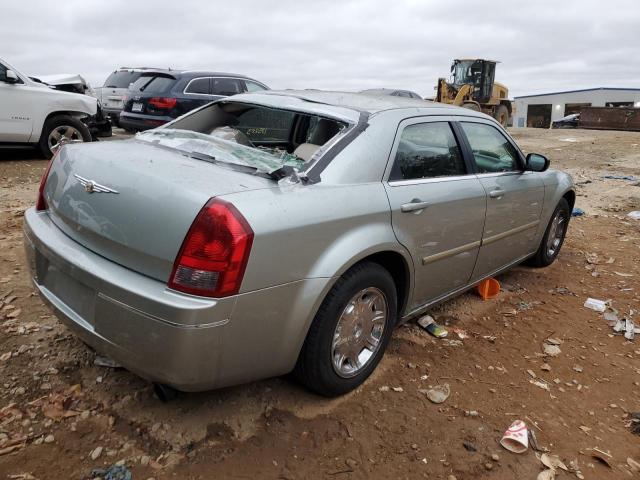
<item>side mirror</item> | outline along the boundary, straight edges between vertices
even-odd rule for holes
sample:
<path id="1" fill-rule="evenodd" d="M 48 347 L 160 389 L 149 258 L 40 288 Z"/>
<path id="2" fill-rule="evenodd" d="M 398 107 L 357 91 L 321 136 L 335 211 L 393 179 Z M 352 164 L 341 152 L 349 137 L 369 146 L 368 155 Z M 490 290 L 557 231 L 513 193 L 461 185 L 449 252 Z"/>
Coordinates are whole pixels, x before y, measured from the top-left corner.
<path id="1" fill-rule="evenodd" d="M 5 82 L 10 84 L 14 84 L 19 82 L 19 78 L 13 70 L 7 69 L 6 71 L 5 78 Z"/>
<path id="2" fill-rule="evenodd" d="M 549 167 L 550 163 L 549 159 L 542 155 L 534 153 L 529 153 L 526 158 L 526 170 L 536 172 L 542 172 L 546 171 Z"/>

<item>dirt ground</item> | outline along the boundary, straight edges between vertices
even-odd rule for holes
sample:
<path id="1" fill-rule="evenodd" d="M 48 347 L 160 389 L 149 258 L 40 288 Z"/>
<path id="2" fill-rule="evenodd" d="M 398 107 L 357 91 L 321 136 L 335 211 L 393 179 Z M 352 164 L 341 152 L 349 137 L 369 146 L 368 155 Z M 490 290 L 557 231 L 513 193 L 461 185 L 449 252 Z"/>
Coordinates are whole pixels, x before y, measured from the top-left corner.
<path id="1" fill-rule="evenodd" d="M 443 479 L 535 479 L 544 467 L 531 448 L 524 454 L 509 453 L 498 444 L 501 434 L 514 420 L 521 419 L 534 431 L 540 448 L 560 457 L 569 468 L 557 478 L 616 479 L 640 477 L 628 463 L 628 456 L 640 462 L 640 437 L 630 432 L 630 413 L 640 410 L 640 339 L 629 341 L 614 332 L 601 315 L 582 306 L 587 297 L 609 300 L 621 315 L 640 310 L 640 221 L 625 217 L 630 210 L 640 210 L 640 184 L 636 181 L 601 178 L 604 174 L 640 175 L 640 133 L 521 129 L 511 131 L 524 150 L 549 155 L 553 167 L 568 170 L 577 182 L 577 204 L 587 215 L 572 219 L 566 242 L 557 262 L 544 270 L 521 266 L 500 277 L 503 290 L 497 299 L 485 302 L 470 292 L 431 311 L 439 322 L 465 330 L 469 337 L 461 340 L 452 330 L 448 339 L 436 340 L 412 323 L 397 329 L 380 367 L 362 387 L 340 399 L 328 400 L 310 394 L 284 377 L 207 393 L 186 394 L 169 403 L 160 403 L 148 383 L 124 370 L 94 366 L 94 354 L 57 321 L 31 288 L 22 247 L 22 212 L 34 203 L 39 180 L 46 163 L 29 150 L 0 150 L 0 311 L 0 479 L 90 479 L 91 470 L 122 462 L 133 472 L 133 480 L 241 478 L 305 479 L 423 478 Z M 452 395 L 440 405 L 431 403 L 421 390 L 447 382 Z M 556 339 L 561 353 L 554 357 L 543 354 L 543 341 Z"/>

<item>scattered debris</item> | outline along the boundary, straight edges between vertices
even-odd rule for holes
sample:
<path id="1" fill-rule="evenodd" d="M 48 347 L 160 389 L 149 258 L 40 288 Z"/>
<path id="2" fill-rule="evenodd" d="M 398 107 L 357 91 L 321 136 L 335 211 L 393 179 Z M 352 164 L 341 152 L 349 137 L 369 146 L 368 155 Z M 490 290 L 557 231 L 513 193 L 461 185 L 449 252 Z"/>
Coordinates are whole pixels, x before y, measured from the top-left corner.
<path id="1" fill-rule="evenodd" d="M 524 453 L 528 447 L 528 433 L 526 424 L 520 420 L 515 420 L 505 432 L 500 442 L 503 447 L 508 450 L 515 453 Z"/>
<path id="2" fill-rule="evenodd" d="M 588 308 L 597 312 L 601 312 L 601 313 L 606 311 L 607 305 L 608 302 L 605 301 L 592 298 L 588 297 L 584 304 L 584 307 Z"/>
<path id="3" fill-rule="evenodd" d="M 120 368 L 122 367 L 118 362 L 114 360 L 109 357 L 100 355 L 96 355 L 95 359 L 94 360 L 94 365 L 103 367 L 112 368 Z"/>
<path id="4" fill-rule="evenodd" d="M 537 480 L 554 480 L 556 477 L 556 471 L 552 469 L 548 469 L 539 473 L 537 477 Z"/>
<path id="5" fill-rule="evenodd" d="M 535 432 L 532 430 L 528 430 L 528 439 L 529 443 L 534 451 L 539 452 L 545 451 L 548 449 L 544 449 L 539 446 Z"/>
<path id="6" fill-rule="evenodd" d="M 101 456 L 103 450 L 103 446 L 99 446 L 92 450 L 90 454 L 90 458 L 95 461 L 96 460 Z"/>
<path id="7" fill-rule="evenodd" d="M 632 211 L 627 214 L 627 216 L 630 218 L 636 220 L 640 220 L 640 211 Z"/>
<path id="8" fill-rule="evenodd" d="M 91 474 L 91 478 L 99 478 L 103 480 L 132 480 L 132 474 L 126 466 L 122 465 L 114 465 L 106 469 L 96 469 L 92 470 Z"/>
<path id="9" fill-rule="evenodd" d="M 465 449 L 466 450 L 470 452 L 477 452 L 477 448 L 472 443 L 468 442 L 463 442 L 463 446 Z"/>
<path id="10" fill-rule="evenodd" d="M 546 382 L 542 381 L 534 380 L 532 379 L 528 382 L 540 388 L 545 390 L 550 391 L 550 387 L 549 386 Z"/>
<path id="11" fill-rule="evenodd" d="M 597 449 L 594 449 L 594 453 L 591 454 L 591 457 L 609 468 L 613 468 L 607 456 L 611 459 L 611 455 L 607 454 Z"/>
<path id="12" fill-rule="evenodd" d="M 583 216 L 585 215 L 585 211 L 580 208 L 576 207 L 574 207 L 571 213 L 571 216 L 574 217 L 578 217 Z"/>
<path id="13" fill-rule="evenodd" d="M 561 352 L 561 350 L 558 345 L 551 343 L 550 344 L 548 340 L 541 346 L 543 347 L 543 351 L 546 356 L 554 357 L 558 356 Z"/>
<path id="14" fill-rule="evenodd" d="M 640 472 L 640 463 L 634 460 L 633 458 L 629 457 L 626 459 L 627 463 L 633 472 Z"/>
<path id="15" fill-rule="evenodd" d="M 404 392 L 403 387 L 397 386 L 399 387 L 394 387 L 392 388 L 394 392 Z"/>
<path id="16" fill-rule="evenodd" d="M 437 324 L 431 315 L 426 315 L 417 320 L 417 324 L 433 336 L 437 338 L 444 338 L 448 336 L 448 331 L 443 327 Z"/>
<path id="17" fill-rule="evenodd" d="M 628 181 L 635 181 L 639 178 L 632 175 L 626 175 L 610 174 L 606 174 L 608 175 L 603 175 L 602 178 L 607 179 L 625 180 Z"/>
<path id="18" fill-rule="evenodd" d="M 427 390 L 425 392 L 428 399 L 433 403 L 438 404 L 442 403 L 447 400 L 450 395 L 450 387 L 448 383 L 444 383 L 446 384 L 436 386 Z"/>
<path id="19" fill-rule="evenodd" d="M 558 456 L 554 455 L 550 455 L 545 453 L 543 453 L 539 458 L 542 463 L 547 467 L 551 469 L 556 470 L 559 468 L 565 471 L 569 471 L 568 470 L 567 466 L 560 460 Z"/>
<path id="20" fill-rule="evenodd" d="M 630 415 L 630 423 L 629 425 L 631 433 L 632 433 L 636 435 L 640 435 L 640 412 L 632 412 Z"/>

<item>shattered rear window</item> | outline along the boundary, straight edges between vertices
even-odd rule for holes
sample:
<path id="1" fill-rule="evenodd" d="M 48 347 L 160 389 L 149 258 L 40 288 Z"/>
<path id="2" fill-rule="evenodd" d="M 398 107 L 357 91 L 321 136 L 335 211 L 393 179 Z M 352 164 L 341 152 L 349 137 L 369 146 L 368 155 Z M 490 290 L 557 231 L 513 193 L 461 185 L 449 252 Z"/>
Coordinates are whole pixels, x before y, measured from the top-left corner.
<path id="1" fill-rule="evenodd" d="M 164 128 L 142 132 L 136 135 L 136 139 L 174 148 L 187 154 L 196 153 L 210 156 L 219 161 L 256 168 L 260 172 L 271 173 L 285 166 L 290 166 L 299 171 L 304 167 L 305 162 L 296 156 L 281 150 L 256 148 L 243 145 L 218 137 L 187 130 L 171 129 Z"/>

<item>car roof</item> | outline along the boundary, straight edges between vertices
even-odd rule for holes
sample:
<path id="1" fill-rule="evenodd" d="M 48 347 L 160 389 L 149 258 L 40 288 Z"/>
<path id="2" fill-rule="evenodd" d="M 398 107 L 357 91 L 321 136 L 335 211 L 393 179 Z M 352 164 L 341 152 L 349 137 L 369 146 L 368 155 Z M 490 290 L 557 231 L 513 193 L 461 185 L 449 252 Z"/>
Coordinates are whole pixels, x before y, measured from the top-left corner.
<path id="1" fill-rule="evenodd" d="M 162 69 L 146 69 L 140 72 L 145 76 L 156 74 L 167 75 L 173 76 L 175 78 L 186 78 L 209 77 L 222 77 L 246 79 L 256 81 L 245 75 L 226 72 L 221 72 L 201 70 L 184 70 Z"/>
<path id="2" fill-rule="evenodd" d="M 312 109 L 314 104 L 325 107 L 334 107 L 342 111 L 347 110 L 372 115 L 383 111 L 403 109 L 422 109 L 424 114 L 480 116 L 485 118 L 485 115 L 469 109 L 418 99 L 378 94 L 368 94 L 336 91 L 310 90 L 271 90 L 258 93 L 242 94 L 231 97 L 229 101 L 239 100 L 254 101 L 263 104 L 269 104 L 274 107 L 293 108 L 295 104 L 303 105 L 308 109 Z"/>

